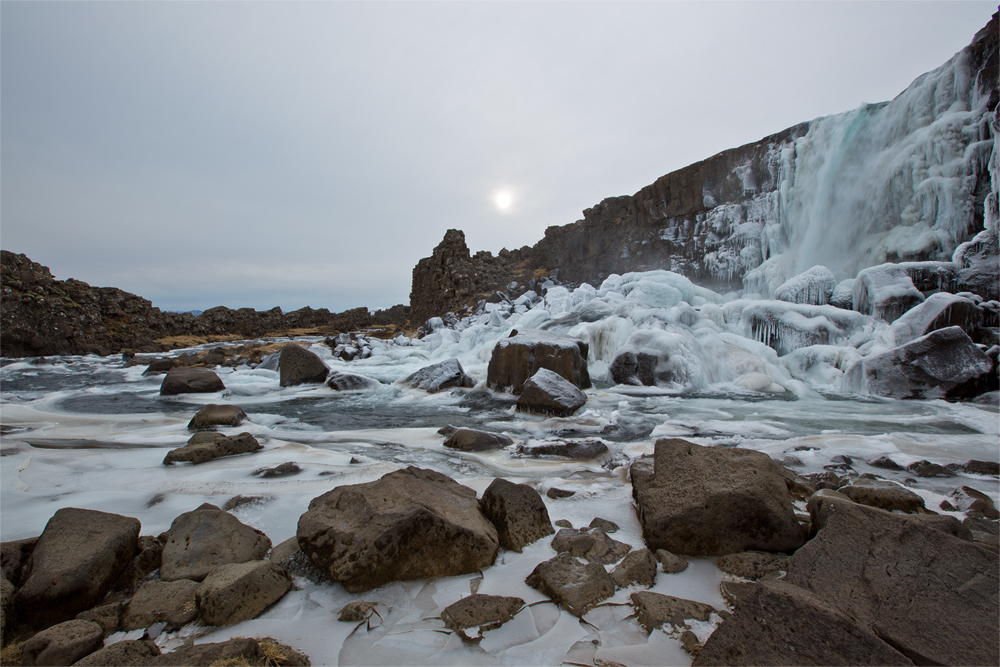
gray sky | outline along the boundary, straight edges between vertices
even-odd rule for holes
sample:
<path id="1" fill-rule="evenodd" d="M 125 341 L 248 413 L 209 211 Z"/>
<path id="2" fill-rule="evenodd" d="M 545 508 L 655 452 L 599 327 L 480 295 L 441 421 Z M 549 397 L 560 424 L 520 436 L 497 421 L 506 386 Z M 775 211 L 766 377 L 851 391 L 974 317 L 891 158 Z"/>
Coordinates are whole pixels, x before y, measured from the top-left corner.
<path id="1" fill-rule="evenodd" d="M 0 8 L 0 245 L 50 267 L 56 276 L 134 291 L 168 311 L 213 307 L 383 307 L 408 301 L 412 268 L 452 228 L 463 229 L 472 252 L 535 244 L 547 226 L 571 223 L 604 197 L 633 193 L 667 172 L 806 120 L 894 97 L 921 73 L 937 67 L 968 43 L 996 9 L 996 2 L 474 2 L 4 2 Z M 500 210 L 494 198 L 509 192 L 510 207 Z"/>

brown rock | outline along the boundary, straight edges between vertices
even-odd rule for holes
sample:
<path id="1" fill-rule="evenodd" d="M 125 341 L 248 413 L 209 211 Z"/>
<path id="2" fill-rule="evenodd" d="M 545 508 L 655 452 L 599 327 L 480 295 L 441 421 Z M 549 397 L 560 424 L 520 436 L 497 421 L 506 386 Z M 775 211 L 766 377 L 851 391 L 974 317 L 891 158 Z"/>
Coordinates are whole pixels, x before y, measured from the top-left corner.
<path id="1" fill-rule="evenodd" d="M 202 428 L 214 426 L 229 426 L 234 427 L 239 425 L 248 418 L 242 408 L 234 405 L 209 404 L 198 411 L 188 424 L 188 429 L 195 430 Z"/>
<path id="2" fill-rule="evenodd" d="M 500 546 L 511 551 L 521 552 L 522 548 L 545 536 L 555 532 L 550 522 L 546 506 L 537 491 L 525 484 L 516 484 L 497 477 L 490 485 L 483 494 L 480 504 L 480 511 L 496 528 Z"/>
<path id="3" fill-rule="evenodd" d="M 604 565 L 616 563 L 624 557 L 631 549 L 630 545 L 612 539 L 602 530 L 598 529 L 584 530 L 568 529 L 560 529 L 552 541 L 552 548 L 559 552 L 567 552 L 574 556 L 584 558 L 590 562 Z"/>
<path id="4" fill-rule="evenodd" d="M 767 581 L 755 585 L 752 592 L 737 605 L 732 615 L 723 622 L 710 637 L 692 665 L 910 665 L 911 661 L 845 614 L 829 605 L 825 600 L 803 589 L 779 581 Z"/>
<path id="5" fill-rule="evenodd" d="M 499 391 L 509 390 L 516 394 L 521 393 L 524 383 L 541 369 L 550 370 L 578 388 L 585 389 L 591 386 L 587 363 L 589 346 L 582 341 L 565 335 L 533 330 L 527 330 L 498 341 L 493 351 L 488 368 L 487 385 L 492 389 Z"/>
<path id="6" fill-rule="evenodd" d="M 649 632 L 668 623 L 677 629 L 688 627 L 686 619 L 695 619 L 706 622 L 716 610 L 710 605 L 648 591 L 638 591 L 631 594 L 631 601 L 636 610 L 639 623 Z"/>
<path id="7" fill-rule="evenodd" d="M 201 368 L 174 367 L 168 371 L 161 385 L 160 395 L 174 395 L 186 393 L 212 393 L 226 390 L 225 386 L 217 374 L 213 371 Z"/>
<path id="8" fill-rule="evenodd" d="M 657 562 L 652 553 L 649 549 L 638 549 L 627 554 L 610 574 L 616 588 L 623 588 L 632 584 L 637 584 L 648 587 L 655 583 Z"/>
<path id="9" fill-rule="evenodd" d="M 763 578 L 769 573 L 787 569 L 788 563 L 788 557 L 769 553 L 749 551 L 722 556 L 715 560 L 716 567 L 721 571 L 748 579 L 755 580 Z"/>
<path id="10" fill-rule="evenodd" d="M 92 510 L 65 508 L 57 511 L 47 524 L 34 549 L 27 567 L 24 584 L 17 592 L 15 600 L 19 613 L 41 628 L 72 618 L 78 613 L 94 606 L 110 589 L 112 584 L 135 554 L 140 524 L 137 519 Z"/>
<path id="11" fill-rule="evenodd" d="M 688 561 L 682 557 L 663 549 L 656 549 L 655 556 L 660 565 L 663 572 L 668 573 L 678 573 L 684 571 L 689 565 Z"/>
<path id="12" fill-rule="evenodd" d="M 218 566 L 211 571 L 197 589 L 197 607 L 203 621 L 211 625 L 230 625 L 255 618 L 282 597 L 291 587 L 290 577 L 282 567 L 269 561 L 261 560 L 242 563 L 236 563 Z"/>
<path id="13" fill-rule="evenodd" d="M 355 600 L 342 607 L 337 620 L 344 622 L 360 622 L 370 617 L 379 602 Z"/>
<path id="14" fill-rule="evenodd" d="M 312 383 L 324 383 L 330 370 L 319 356 L 299 345 L 289 343 L 282 346 L 279 359 L 279 383 L 281 387 Z"/>
<path id="15" fill-rule="evenodd" d="M 653 476 L 646 475 L 643 467 L 632 466 L 633 491 L 645 542 L 652 549 L 664 549 L 683 555 L 721 555 L 748 550 L 792 551 L 804 542 L 804 534 L 795 517 L 787 487 L 775 464 L 767 455 L 749 450 L 702 447 L 679 439 L 661 439 L 655 444 Z"/>
<path id="16" fill-rule="evenodd" d="M 513 440 L 505 435 L 464 428 L 458 428 L 449 434 L 444 443 L 444 447 L 464 451 L 485 451 L 502 449 L 513 444 Z"/>
<path id="17" fill-rule="evenodd" d="M 860 478 L 854 480 L 848 485 L 840 487 L 838 491 L 857 503 L 881 508 L 890 511 L 898 510 L 909 513 L 918 512 L 924 509 L 924 501 L 922 497 L 903 486 L 889 481 L 873 479 Z"/>
<path id="18" fill-rule="evenodd" d="M 135 667 L 146 665 L 151 658 L 160 655 L 159 647 L 151 640 L 123 640 L 102 648 L 74 663 L 74 667 Z"/>
<path id="19" fill-rule="evenodd" d="M 593 563 L 583 563 L 568 553 L 560 553 L 555 557 L 536 566 L 525 582 L 530 586 L 539 590 L 560 604 L 573 615 L 581 617 L 594 606 L 614 593 L 614 583 L 603 566 Z"/>
<path id="20" fill-rule="evenodd" d="M 351 592 L 360 592 L 393 581 L 462 574 L 477 571 L 493 563 L 499 547 L 496 529 L 480 512 L 474 491 L 437 472 L 411 467 L 385 475 L 375 482 L 341 486 L 312 500 L 306 513 L 300 516 L 297 533 L 301 549 L 315 565 Z"/>
<path id="21" fill-rule="evenodd" d="M 232 515 L 213 506 L 206 504 L 193 511 L 182 514 L 172 522 L 162 554 L 160 577 L 163 581 L 174 581 L 182 579 L 201 581 L 217 566 L 263 559 L 271 546 L 270 539 L 260 531 L 244 524 Z"/>
<path id="22" fill-rule="evenodd" d="M 102 628 L 94 622 L 73 619 L 54 625 L 28 639 L 22 646 L 22 665 L 29 666 L 39 665 L 52 666 L 72 665 L 78 660 L 102 647 L 104 636 Z"/>
<path id="23" fill-rule="evenodd" d="M 215 432 L 200 432 L 193 435 L 184 446 L 170 451 L 164 458 L 164 464 L 169 465 L 180 462 L 189 462 L 195 465 L 225 456 L 229 456 L 259 451 L 262 447 L 252 435 L 246 432 L 233 436 L 228 436 Z"/>
<path id="24" fill-rule="evenodd" d="M 120 622 L 122 613 L 125 605 L 121 602 L 114 602 L 107 604 L 101 605 L 77 614 L 76 619 L 81 620 L 91 621 L 98 624 L 102 628 L 105 637 L 121 630 Z"/>
<path id="25" fill-rule="evenodd" d="M 193 620 L 198 614 L 196 594 L 199 586 L 198 582 L 186 579 L 171 581 L 150 581 L 141 586 L 128 604 L 121 622 L 122 628 L 127 631 L 148 627 L 158 622 L 165 622 L 169 626 L 181 626 Z"/>
<path id="26" fill-rule="evenodd" d="M 469 628 L 478 628 L 477 633 L 480 639 L 484 632 L 498 628 L 511 619 L 524 607 L 524 601 L 520 598 L 477 594 L 473 594 L 450 605 L 442 611 L 441 617 L 446 627 L 459 634 L 466 639 L 470 638 L 462 631 Z"/>
<path id="27" fill-rule="evenodd" d="M 423 390 L 431 393 L 435 393 L 448 388 L 470 388 L 475 386 L 475 380 L 466 374 L 458 359 L 452 358 L 441 362 L 422 368 L 401 381 L 403 385 Z"/>
<path id="28" fill-rule="evenodd" d="M 37 537 L 0 543 L 0 564 L 2 564 L 2 575 L 16 587 L 20 585 L 24 574 L 22 570 L 29 558 L 39 538 Z"/>

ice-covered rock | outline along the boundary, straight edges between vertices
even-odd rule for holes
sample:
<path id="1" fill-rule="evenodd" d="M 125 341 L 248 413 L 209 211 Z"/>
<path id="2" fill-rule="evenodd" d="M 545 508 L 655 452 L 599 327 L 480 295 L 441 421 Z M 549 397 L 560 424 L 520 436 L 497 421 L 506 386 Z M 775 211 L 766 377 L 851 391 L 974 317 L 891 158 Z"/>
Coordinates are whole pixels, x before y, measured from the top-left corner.
<path id="1" fill-rule="evenodd" d="M 896 346 L 902 345 L 936 330 L 952 326 L 958 326 L 971 336 L 983 321 L 983 312 L 975 300 L 969 297 L 940 292 L 930 296 L 922 303 L 912 308 L 892 323 L 890 329 Z"/>
<path id="2" fill-rule="evenodd" d="M 872 326 L 871 320 L 863 315 L 831 306 L 816 306 L 774 301 L 758 301 L 746 305 L 742 310 L 740 324 L 747 337 L 765 344 L 777 351 L 780 356 L 802 347 L 843 343 L 853 336 Z"/>
<path id="3" fill-rule="evenodd" d="M 327 378 L 326 383 L 328 387 L 337 391 L 346 392 L 354 392 L 373 391 L 378 389 L 382 386 L 377 380 L 359 375 L 335 371 Z"/>
<path id="4" fill-rule="evenodd" d="M 360 592 L 394 581 L 463 574 L 476 571 L 492 564 L 500 547 L 496 529 L 480 512 L 475 491 L 438 472 L 413 467 L 389 473 L 373 482 L 340 486 L 312 500 L 307 511 L 299 519 L 297 533 L 301 549 L 315 565 L 350 592 Z"/>
<path id="5" fill-rule="evenodd" d="M 981 296 L 985 299 L 996 300 L 1000 299 L 1000 235 L 998 235 L 997 199 L 1000 188 L 997 184 L 997 155 L 1000 151 L 995 147 L 991 161 L 994 183 L 992 192 L 988 196 L 985 204 L 986 212 L 986 228 L 971 240 L 958 246 L 954 252 L 953 259 L 959 274 L 955 291 L 967 291 Z M 995 134 L 995 143 L 1000 134 Z"/>
<path id="6" fill-rule="evenodd" d="M 817 265 L 802 273 L 791 278 L 777 288 L 773 294 L 776 300 L 809 305 L 824 305 L 830 302 L 832 294 L 837 285 L 834 275 L 829 269 L 821 265 Z"/>
<path id="7" fill-rule="evenodd" d="M 475 386 L 475 380 L 466 374 L 461 364 L 456 357 L 422 368 L 399 382 L 403 385 L 426 391 L 430 393 L 435 393 L 447 388 L 469 388 Z"/>
<path id="8" fill-rule="evenodd" d="M 853 346 L 816 345 L 796 349 L 780 358 L 780 362 L 794 378 L 804 381 L 815 387 L 827 386 L 839 392 L 845 372 L 863 358 L 862 354 Z"/>
<path id="9" fill-rule="evenodd" d="M 860 270 L 853 286 L 853 305 L 855 310 L 890 323 L 907 311 L 924 300 L 924 296 L 915 286 L 907 270 L 899 264 L 884 264 Z"/>
<path id="10" fill-rule="evenodd" d="M 524 383 L 516 404 L 516 410 L 520 412 L 547 414 L 563 417 L 570 416 L 586 403 L 587 399 L 586 395 L 573 384 L 555 372 L 541 367 L 537 372 Z"/>
<path id="11" fill-rule="evenodd" d="M 846 373 L 843 382 L 843 390 L 847 392 L 897 398 L 957 398 L 972 397 L 993 389 L 990 385 L 994 363 L 980 350 L 960 327 L 954 326 L 934 331 L 901 346 L 867 357 L 853 365 Z"/>
<path id="12" fill-rule="evenodd" d="M 589 348 L 587 343 L 567 335 L 537 330 L 518 331 L 514 330 L 510 336 L 497 341 L 491 356 L 487 373 L 487 383 L 490 388 L 499 391 L 511 391 L 516 394 L 520 393 L 525 382 L 540 369 L 546 369 L 559 375 L 582 390 L 591 386 L 587 363 Z"/>
<path id="13" fill-rule="evenodd" d="M 853 287 L 855 279 L 851 278 L 839 282 L 834 289 L 829 298 L 829 304 L 842 309 L 849 310 L 853 310 Z"/>

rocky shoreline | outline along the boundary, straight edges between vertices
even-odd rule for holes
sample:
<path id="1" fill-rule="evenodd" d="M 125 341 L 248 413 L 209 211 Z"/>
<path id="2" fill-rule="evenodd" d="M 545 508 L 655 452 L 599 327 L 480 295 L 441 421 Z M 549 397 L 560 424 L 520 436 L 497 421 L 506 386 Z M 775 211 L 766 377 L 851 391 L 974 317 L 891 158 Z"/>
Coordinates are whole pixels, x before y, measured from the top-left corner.
<path id="1" fill-rule="evenodd" d="M 573 616 L 584 618 L 617 591 L 628 589 L 638 623 L 648 632 L 676 633 L 697 664 L 995 664 L 1000 658 L 996 629 L 1000 616 L 1000 513 L 987 495 L 959 486 L 939 509 L 965 513 L 964 520 L 938 514 L 904 486 L 872 475 L 839 475 L 832 470 L 803 477 L 763 453 L 739 448 L 706 447 L 677 438 L 657 439 L 652 454 L 632 460 L 627 474 L 645 547 L 637 549 L 612 537 L 619 526 L 597 515 L 586 527 L 549 520 L 548 504 L 565 495 L 495 478 L 481 495 L 442 473 L 409 465 L 366 483 L 339 485 L 314 498 L 297 522 L 296 536 L 279 545 L 226 510 L 246 501 L 235 497 L 222 508 L 207 503 L 177 516 L 166 533 L 146 536 L 134 517 L 69 507 L 56 511 L 39 537 L 1 544 L 4 663 L 30 665 L 214 665 L 230 657 L 244 664 L 327 664 L 331 656 L 310 656 L 266 638 L 189 645 L 162 654 L 155 638 L 189 626 L 228 626 L 258 617 L 295 587 L 299 577 L 362 595 L 337 612 L 340 622 L 366 624 L 381 605 L 362 594 L 393 582 L 487 572 L 499 560 L 543 540 L 555 555 L 538 561 L 524 582 Z M 543 415 L 571 400 L 589 378 L 578 341 L 566 336 L 529 331 L 496 344 L 486 383 L 500 391 L 540 394 L 516 409 Z M 263 448 L 250 433 L 228 436 L 216 429 L 240 427 L 248 415 L 236 406 L 211 404 L 194 414 L 186 428 L 194 432 L 186 445 L 167 454 L 162 465 L 198 465 L 221 457 L 252 456 Z M 522 598 L 479 594 L 473 585 L 472 593 L 442 610 L 440 628 L 474 644 L 528 608 Z M 689 558 L 707 556 L 734 578 L 721 584 L 728 609 L 649 591 L 659 576 L 681 576 Z M 275 353 L 283 384 L 321 383 L 334 376 L 312 352 L 288 343 Z M 470 391 L 460 364 L 453 360 L 430 366 L 399 382 L 417 391 Z M 479 430 L 442 428 L 444 448 L 478 452 L 514 448 L 511 438 Z M 160 393 L 217 391 L 200 376 L 216 376 L 211 370 L 176 367 L 165 373 Z M 689 625 L 712 618 L 720 622 L 707 641 L 700 641 Z M 970 461 L 955 468 L 997 477 L 997 464 Z M 292 462 L 256 471 L 257 476 L 295 475 L 300 469 Z M 915 464 L 909 468 L 917 476 L 953 475 L 942 466 Z M 888 458 L 871 465 L 899 468 Z M 845 459 L 837 470 L 849 472 L 853 462 Z"/>

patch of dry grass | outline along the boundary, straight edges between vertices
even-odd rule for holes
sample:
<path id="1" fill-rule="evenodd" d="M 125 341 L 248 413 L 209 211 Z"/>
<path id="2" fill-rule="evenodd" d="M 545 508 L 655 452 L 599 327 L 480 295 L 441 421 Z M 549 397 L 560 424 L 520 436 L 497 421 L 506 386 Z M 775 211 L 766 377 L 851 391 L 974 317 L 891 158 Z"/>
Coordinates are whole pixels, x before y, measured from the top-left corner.
<path id="1" fill-rule="evenodd" d="M 22 652 L 23 642 L 19 642 L 9 644 L 0 651 L 0 665 L 15 665 L 20 666 L 22 663 Z"/>
<path id="2" fill-rule="evenodd" d="M 212 343 L 233 341 L 245 338 L 246 337 L 234 334 L 229 334 L 225 335 L 202 336 L 188 335 L 171 336 L 157 339 L 154 342 L 174 347 L 190 347 Z"/>

